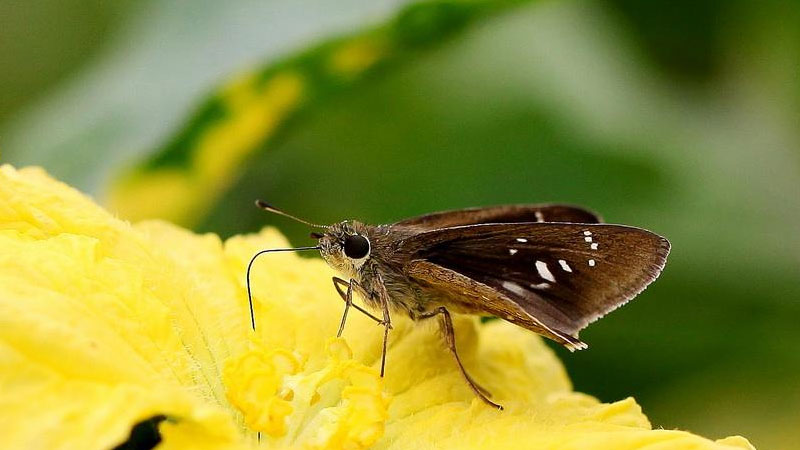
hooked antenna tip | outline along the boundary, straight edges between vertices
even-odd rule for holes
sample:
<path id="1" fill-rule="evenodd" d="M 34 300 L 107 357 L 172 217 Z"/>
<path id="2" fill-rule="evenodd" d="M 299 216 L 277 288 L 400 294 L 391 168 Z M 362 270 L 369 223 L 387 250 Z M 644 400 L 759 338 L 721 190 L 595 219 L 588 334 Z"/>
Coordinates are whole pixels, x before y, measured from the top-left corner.
<path id="1" fill-rule="evenodd" d="M 259 208 L 268 212 L 275 213 L 307 225 L 320 228 L 325 228 L 325 226 L 312 223 L 287 213 L 271 205 L 264 201 L 259 199 L 255 201 L 255 205 Z"/>

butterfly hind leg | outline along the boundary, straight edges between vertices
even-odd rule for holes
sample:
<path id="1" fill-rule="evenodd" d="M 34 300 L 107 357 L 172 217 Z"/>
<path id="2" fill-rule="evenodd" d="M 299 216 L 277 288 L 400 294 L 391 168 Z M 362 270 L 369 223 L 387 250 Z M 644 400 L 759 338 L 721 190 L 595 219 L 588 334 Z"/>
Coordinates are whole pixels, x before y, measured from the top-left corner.
<path id="1" fill-rule="evenodd" d="M 499 410 L 503 410 L 502 406 L 493 402 L 488 397 L 492 395 L 472 379 L 465 369 L 461 361 L 456 348 L 456 343 L 454 329 L 452 319 L 448 310 L 444 307 L 439 307 L 433 312 L 421 314 L 416 316 L 417 319 L 426 319 L 441 316 L 440 321 L 440 325 L 445 337 L 446 343 L 456 361 L 461 373 L 474 393 L 487 404 Z"/>

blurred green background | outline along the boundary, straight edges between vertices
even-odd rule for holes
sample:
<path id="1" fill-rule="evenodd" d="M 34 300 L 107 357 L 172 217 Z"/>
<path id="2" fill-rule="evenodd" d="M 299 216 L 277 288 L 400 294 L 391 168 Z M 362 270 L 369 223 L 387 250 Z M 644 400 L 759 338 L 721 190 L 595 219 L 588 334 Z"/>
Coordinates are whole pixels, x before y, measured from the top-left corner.
<path id="1" fill-rule="evenodd" d="M 558 349 L 577 388 L 607 401 L 635 395 L 656 427 L 685 429 L 716 438 L 740 433 L 760 448 L 800 448 L 800 232 L 800 6 L 797 2 L 700 0 L 506 1 L 441 1 L 418 4 L 402 0 L 261 2 L 256 0 L 183 2 L 38 0 L 0 4 L 0 159 L 19 165 L 43 164 L 54 175 L 96 196 L 125 217 L 163 216 L 200 230 L 230 235 L 277 223 L 297 244 L 308 242 L 305 228 L 255 210 L 251 201 L 260 197 L 317 223 L 357 217 L 376 224 L 436 210 L 503 203 L 559 201 L 585 205 L 602 213 L 607 221 L 645 227 L 669 237 L 674 247 L 664 275 L 637 300 L 581 333 L 592 349 L 571 355 Z"/>

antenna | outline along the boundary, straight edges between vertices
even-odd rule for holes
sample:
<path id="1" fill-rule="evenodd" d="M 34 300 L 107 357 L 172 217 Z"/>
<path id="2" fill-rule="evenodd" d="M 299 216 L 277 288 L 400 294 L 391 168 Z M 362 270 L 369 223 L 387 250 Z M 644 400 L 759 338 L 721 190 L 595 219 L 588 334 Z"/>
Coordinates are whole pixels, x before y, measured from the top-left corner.
<path id="1" fill-rule="evenodd" d="M 269 212 L 277 214 L 307 225 L 312 227 L 323 228 L 327 226 L 315 224 L 297 217 L 289 214 L 267 203 L 262 200 L 256 200 L 255 204 L 259 208 Z"/>
<path id="2" fill-rule="evenodd" d="M 254 312 L 251 289 L 250 276 L 252 266 L 257 257 L 263 254 L 273 252 L 299 251 L 312 250 L 319 250 L 320 246 L 313 246 L 311 247 L 283 248 L 262 250 L 256 253 L 251 259 L 248 265 L 246 273 L 246 282 L 248 297 L 252 330 L 255 331 L 255 321 Z"/>

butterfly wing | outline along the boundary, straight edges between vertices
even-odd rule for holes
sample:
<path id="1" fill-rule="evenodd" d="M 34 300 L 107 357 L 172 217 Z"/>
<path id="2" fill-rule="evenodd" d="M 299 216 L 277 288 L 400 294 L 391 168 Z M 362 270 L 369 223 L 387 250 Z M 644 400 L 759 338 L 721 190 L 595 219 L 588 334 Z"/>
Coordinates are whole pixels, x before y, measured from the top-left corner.
<path id="1" fill-rule="evenodd" d="M 414 260 L 405 266 L 406 274 L 418 282 L 428 290 L 438 293 L 435 297 L 446 299 L 443 303 L 451 309 L 461 312 L 493 315 L 549 338 L 565 346 L 571 350 L 583 349 L 587 346 L 577 338 L 547 325 L 521 307 L 519 302 L 515 301 L 504 293 L 486 284 L 479 282 L 460 273 L 425 260 Z M 447 298 L 455 290 L 459 294 L 457 299 Z"/>
<path id="2" fill-rule="evenodd" d="M 426 230 L 430 230 L 458 226 L 493 223 L 563 222 L 582 223 L 602 223 L 601 217 L 593 212 L 576 206 L 556 204 L 519 204 L 472 208 L 440 212 L 425 215 L 411 218 L 392 224 L 396 227 L 408 227 Z"/>
<path id="3" fill-rule="evenodd" d="M 521 223 L 517 224 L 486 224 L 454 227 L 420 233 L 403 240 L 401 248 L 409 257 L 405 273 L 456 310 L 492 314 L 552 338 L 572 348 L 581 348 L 578 332 L 594 321 L 633 298 L 657 277 L 663 269 L 671 245 L 666 239 L 643 229 L 618 225 L 559 223 Z"/>

